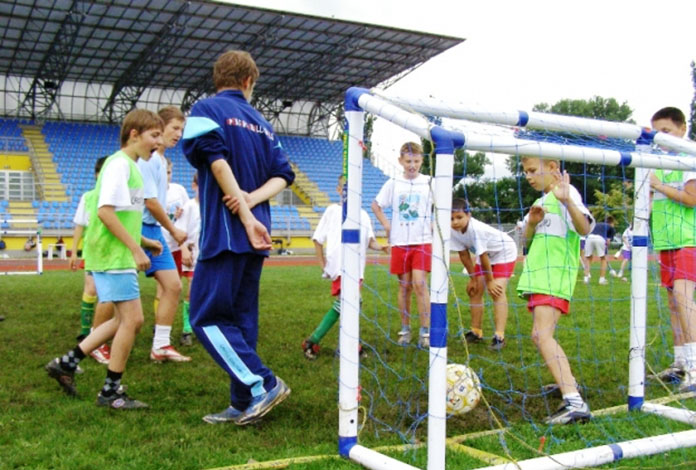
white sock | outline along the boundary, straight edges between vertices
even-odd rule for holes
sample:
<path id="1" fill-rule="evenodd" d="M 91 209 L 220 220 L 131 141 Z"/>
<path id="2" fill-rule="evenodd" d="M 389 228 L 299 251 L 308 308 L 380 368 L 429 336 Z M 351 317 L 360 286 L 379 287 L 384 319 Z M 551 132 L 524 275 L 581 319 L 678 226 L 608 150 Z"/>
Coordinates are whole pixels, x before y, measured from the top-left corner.
<path id="1" fill-rule="evenodd" d="M 683 357 L 686 365 L 686 370 L 696 369 L 696 342 L 692 343 L 687 343 L 681 346 L 683 352 L 680 357 Z M 677 347 L 675 347 L 675 363 L 678 357 L 676 351 Z"/>
<path id="2" fill-rule="evenodd" d="M 582 407 L 584 401 L 580 394 L 578 393 L 568 393 L 570 394 L 565 394 L 563 395 L 563 399 L 569 403 L 572 406 L 577 408 Z"/>
<path id="3" fill-rule="evenodd" d="M 155 325 L 155 332 L 153 340 L 153 349 L 159 349 L 164 347 L 170 345 L 170 334 L 173 326 Z"/>

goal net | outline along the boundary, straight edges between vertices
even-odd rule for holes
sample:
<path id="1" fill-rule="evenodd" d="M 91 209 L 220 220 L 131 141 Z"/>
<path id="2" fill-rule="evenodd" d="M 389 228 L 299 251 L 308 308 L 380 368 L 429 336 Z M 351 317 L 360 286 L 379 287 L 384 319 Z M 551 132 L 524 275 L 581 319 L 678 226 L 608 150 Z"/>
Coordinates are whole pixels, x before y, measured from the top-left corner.
<path id="1" fill-rule="evenodd" d="M 0 240 L 5 240 L 5 248 L 0 253 L 0 275 L 19 275 L 42 274 L 43 270 L 42 241 L 41 232 L 35 219 L 0 219 Z M 13 245 L 8 240 L 21 240 L 20 244 Z"/>
<path id="2" fill-rule="evenodd" d="M 696 171 L 696 144 L 629 124 L 530 112 L 484 110 L 430 99 L 403 98 L 355 88 L 347 91 L 344 145 L 344 172 L 347 179 L 342 230 L 343 258 L 339 347 L 339 453 L 369 468 L 392 469 L 497 468 L 553 469 L 597 466 L 636 465 L 625 458 L 640 457 L 638 467 L 662 468 L 696 461 L 692 392 L 679 393 L 679 384 L 648 377 L 673 363 L 673 339 L 667 295 L 660 284 L 660 266 L 650 246 L 650 173 L 652 169 Z M 591 408 L 592 418 L 587 424 L 551 425 L 544 420 L 557 409 L 562 397 L 532 338 L 532 316 L 516 291 L 522 265 L 519 261 L 507 287 L 508 315 L 504 349 L 488 348 L 494 329 L 491 297 L 484 293 L 483 343 L 467 343 L 471 305 L 467 290 L 469 279 L 451 246 L 450 220 L 453 194 L 468 198 L 472 216 L 518 239 L 518 224 L 540 193 L 527 183 L 519 168 L 520 156 L 558 160 L 598 221 L 613 216 L 618 234 L 632 226 L 631 261 L 618 278 L 622 259 L 612 259 L 622 243 L 610 244 L 605 281 L 598 283 L 600 263 L 590 263 L 587 284 L 580 266 L 569 315 L 561 316 L 554 336 L 563 347 L 583 398 Z M 369 264 L 361 284 L 359 240 L 362 198 L 363 125 L 367 112 L 430 143 L 434 151 L 425 153 L 433 205 L 432 270 L 429 277 L 430 309 L 430 348 L 399 344 L 400 313 L 397 305 L 398 281 L 385 264 Z M 482 397 L 477 406 L 467 413 L 447 413 L 447 364 L 465 364 L 478 375 Z M 467 177 L 466 162 L 473 152 L 481 152 L 491 159 L 506 159 L 513 175 L 480 182 Z M 414 331 L 419 331 L 415 298 L 411 312 Z"/>

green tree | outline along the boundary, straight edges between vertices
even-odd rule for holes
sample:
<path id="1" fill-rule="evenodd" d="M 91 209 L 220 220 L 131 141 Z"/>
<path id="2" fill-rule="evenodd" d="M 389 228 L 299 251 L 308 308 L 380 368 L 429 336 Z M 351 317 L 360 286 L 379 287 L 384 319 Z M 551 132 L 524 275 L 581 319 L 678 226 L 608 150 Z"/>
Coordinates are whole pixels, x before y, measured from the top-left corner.
<path id="1" fill-rule="evenodd" d="M 456 149 L 454 154 L 453 185 L 456 186 L 463 178 L 478 178 L 482 177 L 485 171 L 485 166 L 491 162 L 482 151 L 472 154 L 462 149 Z M 437 155 L 434 151 L 432 142 L 423 138 L 421 142 L 423 147 L 424 159 L 421 169 L 421 173 L 429 175 L 434 173 L 435 163 L 437 159 Z M 431 173 L 431 165 L 433 170 Z"/>
<path id="2" fill-rule="evenodd" d="M 634 170 L 630 168 L 571 162 L 564 162 L 564 168 L 571 176 L 571 182 L 581 193 L 586 204 L 591 207 L 602 203 L 607 198 L 598 198 L 598 195 L 607 193 L 615 182 L 632 181 L 634 176 Z M 596 96 L 588 100 L 576 99 L 564 99 L 552 105 L 545 103 L 540 103 L 532 107 L 534 111 L 622 122 L 631 122 L 632 110 L 626 102 L 620 104 L 613 98 L 605 98 Z M 506 163 L 509 170 L 514 174 L 519 174 L 519 156 L 510 156 Z"/>

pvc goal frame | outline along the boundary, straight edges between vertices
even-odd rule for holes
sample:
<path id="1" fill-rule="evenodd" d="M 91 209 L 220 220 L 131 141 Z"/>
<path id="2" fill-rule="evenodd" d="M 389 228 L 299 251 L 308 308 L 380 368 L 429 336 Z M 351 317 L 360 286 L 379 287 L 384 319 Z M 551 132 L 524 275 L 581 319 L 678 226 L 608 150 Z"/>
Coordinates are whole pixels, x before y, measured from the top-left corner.
<path id="1" fill-rule="evenodd" d="M 628 410 L 655 414 L 691 424 L 696 423 L 696 412 L 644 401 L 648 254 L 650 209 L 649 200 L 649 168 L 696 171 L 696 159 L 657 155 L 641 151 L 641 145 L 656 144 L 675 151 L 696 155 L 696 144 L 635 125 L 534 112 L 481 109 L 459 105 L 445 105 L 437 100 L 388 97 L 379 92 L 350 87 L 345 96 L 344 171 L 346 178 L 342 231 L 342 254 L 339 387 L 339 454 L 371 469 L 414 470 L 413 466 L 358 444 L 360 308 L 359 280 L 360 266 L 359 240 L 362 200 L 363 129 L 365 112 L 380 117 L 433 142 L 437 155 L 432 184 L 435 207 L 433 211 L 434 226 L 447 229 L 435 231 L 432 248 L 433 261 L 430 284 L 431 308 L 431 327 L 428 380 L 427 470 L 445 470 L 446 418 L 447 316 L 451 210 L 454 152 L 458 147 L 475 151 L 504 153 L 635 168 L 635 181 L 632 260 L 633 272 L 631 290 Z M 696 446 L 696 430 L 689 430 L 486 467 L 484 469 L 554 469 L 596 466 L 626 458 L 650 455 L 684 447 Z M 512 126 L 598 135 L 637 141 L 637 152 L 625 152 L 519 139 L 514 137 L 486 135 L 451 131 L 431 122 L 422 115 L 456 118 Z"/>

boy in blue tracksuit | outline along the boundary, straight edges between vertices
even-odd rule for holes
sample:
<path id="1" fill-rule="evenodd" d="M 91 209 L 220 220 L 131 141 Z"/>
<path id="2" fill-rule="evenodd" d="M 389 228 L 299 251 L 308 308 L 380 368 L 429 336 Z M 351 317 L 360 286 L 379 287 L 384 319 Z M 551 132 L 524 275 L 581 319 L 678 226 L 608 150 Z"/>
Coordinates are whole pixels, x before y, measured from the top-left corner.
<path id="1" fill-rule="evenodd" d="M 190 321 L 196 335 L 217 363 L 231 376 L 230 406 L 221 412 L 204 416 L 204 421 L 214 423 L 231 421 L 243 425 L 255 422 L 288 396 L 291 390 L 263 364 L 256 351 L 258 332 L 258 305 L 259 283 L 263 262 L 271 247 L 269 231 L 271 226 L 269 200 L 294 181 L 294 174 L 271 126 L 249 103 L 259 72 L 251 56 L 244 51 L 230 51 L 221 55 L 215 63 L 213 77 L 217 94 L 194 105 L 184 131 L 183 148 L 187 159 L 198 171 L 201 216 L 200 253 L 190 294 Z"/>

